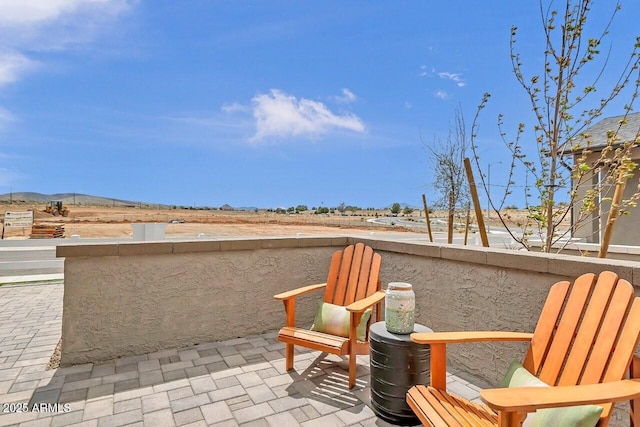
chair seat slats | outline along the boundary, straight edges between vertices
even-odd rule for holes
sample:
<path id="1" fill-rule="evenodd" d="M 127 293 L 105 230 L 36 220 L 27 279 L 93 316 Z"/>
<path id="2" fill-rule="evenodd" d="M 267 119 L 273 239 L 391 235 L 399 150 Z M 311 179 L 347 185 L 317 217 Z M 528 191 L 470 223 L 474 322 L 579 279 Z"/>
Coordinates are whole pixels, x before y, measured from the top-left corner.
<path id="1" fill-rule="evenodd" d="M 301 345 L 305 347 L 328 352 L 334 354 L 347 354 L 349 349 L 349 339 L 342 337 L 309 330 L 301 328 L 291 327 L 284 327 L 279 331 L 278 338 L 279 341 L 296 345 Z"/>
<path id="2" fill-rule="evenodd" d="M 497 415 L 488 408 L 482 405 L 477 404 L 455 395 L 427 386 L 419 385 L 410 389 L 407 397 L 407 401 L 423 424 L 437 427 L 444 426 L 477 427 L 488 427 L 497 426 Z"/>
<path id="3" fill-rule="evenodd" d="M 437 398 L 428 393 L 426 386 L 415 386 L 410 389 L 407 395 L 407 402 L 414 412 L 419 418 L 423 425 L 430 425 L 434 427 L 461 426 L 459 422 L 454 418 L 449 413 L 439 402 Z"/>

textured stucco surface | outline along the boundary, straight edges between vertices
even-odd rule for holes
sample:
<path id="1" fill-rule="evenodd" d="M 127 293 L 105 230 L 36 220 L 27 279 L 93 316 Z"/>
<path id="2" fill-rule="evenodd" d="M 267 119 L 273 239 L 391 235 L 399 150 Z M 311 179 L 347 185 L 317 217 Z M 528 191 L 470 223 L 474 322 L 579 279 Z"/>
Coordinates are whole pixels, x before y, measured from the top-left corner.
<path id="1" fill-rule="evenodd" d="M 304 285 L 325 282 L 331 255 L 337 249 L 330 247 L 314 248 L 257 250 L 179 254 L 91 257 L 67 257 L 65 263 L 65 287 L 62 334 L 63 343 L 62 364 L 66 365 L 107 360 L 128 355 L 148 353 L 159 349 L 181 347 L 193 344 L 253 335 L 281 328 L 285 323 L 284 304 L 273 299 L 274 294 Z M 297 320 L 300 325 L 310 326 L 317 302 L 323 297 L 321 291 L 299 298 Z"/>
<path id="2" fill-rule="evenodd" d="M 271 296 L 301 285 L 325 282 L 332 252 L 360 240 L 382 254 L 381 280 L 384 288 L 390 281 L 405 281 L 413 284 L 416 295 L 417 321 L 437 331 L 496 330 L 533 332 L 549 288 L 558 280 L 571 280 L 583 273 L 610 270 L 634 284 L 640 297 L 640 262 L 530 253 L 518 251 L 374 239 L 349 238 L 303 239 L 285 238 L 281 239 L 253 239 L 212 242 L 152 243 L 131 245 L 58 248 L 58 256 L 65 256 L 65 292 L 64 296 L 62 364 L 67 365 L 111 359 L 124 356 L 255 334 L 279 329 L 286 322 L 283 306 Z M 451 344 L 448 348 L 448 367 L 456 374 L 484 387 L 497 386 L 511 360 L 523 358 L 526 344 L 516 343 Z M 322 292 L 315 292 L 299 299 L 296 312 L 298 325 L 310 325 Z M 615 418 L 625 421 L 624 410 L 616 410 Z"/>
<path id="3" fill-rule="evenodd" d="M 413 284 L 416 295 L 416 318 L 418 322 L 438 331 L 498 330 L 532 332 L 536 324 L 549 287 L 565 277 L 548 274 L 527 272 L 491 266 L 393 253 L 383 253 L 384 266 L 383 273 L 383 282 L 394 281 L 405 281 Z M 521 359 L 527 346 L 520 343 L 488 343 L 484 344 L 462 344 L 448 346 L 448 364 L 463 376 L 466 374 L 484 380 L 486 385 L 499 383 L 510 362 L 515 358 Z"/>

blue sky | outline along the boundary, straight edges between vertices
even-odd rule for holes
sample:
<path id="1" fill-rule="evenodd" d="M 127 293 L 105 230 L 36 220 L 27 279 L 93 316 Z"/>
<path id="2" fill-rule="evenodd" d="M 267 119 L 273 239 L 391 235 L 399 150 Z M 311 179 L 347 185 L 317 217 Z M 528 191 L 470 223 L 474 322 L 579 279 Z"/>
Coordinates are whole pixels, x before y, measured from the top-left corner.
<path id="1" fill-rule="evenodd" d="M 431 198 L 432 172 L 424 142 L 445 138 L 456 107 L 460 106 L 469 125 L 484 91 L 492 94 L 490 105 L 482 112 L 478 137 L 482 166 L 492 162 L 491 179 L 497 190 L 507 177 L 503 170 L 509 158 L 495 125 L 497 113 L 503 113 L 511 130 L 517 122 L 531 123 L 531 109 L 510 68 L 509 37 L 511 25 L 520 27 L 519 45 L 524 61 L 533 68 L 541 66 L 543 49 L 537 1 L 497 0 L 489 3 L 474 0 L 385 2 L 345 1 L 69 0 L 1 0 L 0 5 L 0 192 L 34 191 L 44 193 L 73 192 L 140 201 L 183 205 L 285 207 L 301 204 L 335 206 L 342 202 L 363 207 L 384 207 L 396 201 L 420 206 L 422 192 Z M 612 68 L 626 58 L 635 39 L 633 30 L 640 15 L 640 3 L 626 0 L 610 37 Z M 594 26 L 600 29 L 611 1 L 600 1 L 594 8 Z M 624 100 L 611 105 L 611 115 L 620 114 Z M 522 197 L 516 193 L 512 203 L 522 205 Z"/>

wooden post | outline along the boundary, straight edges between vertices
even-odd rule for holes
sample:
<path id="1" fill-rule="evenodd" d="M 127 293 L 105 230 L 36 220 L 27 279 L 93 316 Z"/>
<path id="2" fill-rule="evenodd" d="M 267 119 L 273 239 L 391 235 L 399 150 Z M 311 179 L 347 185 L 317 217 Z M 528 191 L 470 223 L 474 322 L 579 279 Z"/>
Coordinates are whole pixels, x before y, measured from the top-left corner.
<path id="1" fill-rule="evenodd" d="M 470 223 L 470 204 L 469 202 L 467 206 L 466 217 L 465 231 L 464 238 L 464 244 L 466 247 L 468 240 L 468 235 Z"/>
<path id="2" fill-rule="evenodd" d="M 433 243 L 433 238 L 430 223 L 429 213 L 425 194 L 422 194 L 423 206 L 424 206 L 426 222 L 429 237 L 429 241 Z"/>
<path id="3" fill-rule="evenodd" d="M 288 298 L 283 301 L 285 308 L 287 320 L 287 326 L 294 327 L 295 325 L 295 298 Z M 285 368 L 288 372 L 293 369 L 294 359 L 294 345 L 286 342 L 285 351 Z"/>
<path id="4" fill-rule="evenodd" d="M 598 254 L 598 258 L 606 258 L 613 232 L 614 226 L 619 214 L 619 208 L 622 201 L 627 178 L 625 176 L 625 172 L 621 170 L 617 181 L 615 190 L 604 233 L 600 249 Z"/>
<path id="5" fill-rule="evenodd" d="M 472 170 L 471 165 L 469 158 L 464 158 L 464 164 L 469 184 L 469 188 L 474 206 L 474 210 L 478 224 L 479 229 L 481 237 L 483 247 L 489 247 L 489 244 L 482 211 L 479 201 L 475 183 Z"/>
<path id="6" fill-rule="evenodd" d="M 453 206 L 453 200 L 454 196 L 452 191 L 450 191 L 449 195 L 449 199 L 448 222 L 448 227 L 447 240 L 448 244 L 452 244 L 453 232 L 453 227 L 455 210 Z"/>
<path id="7" fill-rule="evenodd" d="M 436 389 L 446 391 L 446 369 L 447 365 L 446 352 L 446 344 L 439 343 L 430 345 L 430 385 Z"/>

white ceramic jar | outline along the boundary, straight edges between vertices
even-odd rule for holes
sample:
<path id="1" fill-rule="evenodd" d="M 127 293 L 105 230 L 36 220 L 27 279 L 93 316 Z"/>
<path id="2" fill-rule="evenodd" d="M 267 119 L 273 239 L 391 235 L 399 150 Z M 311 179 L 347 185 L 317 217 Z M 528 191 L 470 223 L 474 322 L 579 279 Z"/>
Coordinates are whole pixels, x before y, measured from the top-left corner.
<path id="1" fill-rule="evenodd" d="M 399 334 L 409 334 L 413 332 L 415 320 L 415 295 L 411 284 L 402 282 L 390 282 L 388 286 L 385 299 L 385 322 L 386 328 L 389 332 Z"/>

